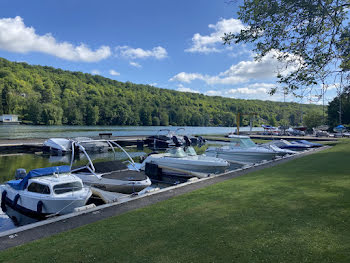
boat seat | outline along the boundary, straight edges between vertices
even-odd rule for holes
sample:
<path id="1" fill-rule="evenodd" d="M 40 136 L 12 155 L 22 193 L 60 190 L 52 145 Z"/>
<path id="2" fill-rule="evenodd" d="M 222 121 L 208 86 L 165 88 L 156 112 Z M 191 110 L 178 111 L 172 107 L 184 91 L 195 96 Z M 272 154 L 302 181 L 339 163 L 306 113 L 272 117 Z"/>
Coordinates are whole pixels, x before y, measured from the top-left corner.
<path id="1" fill-rule="evenodd" d="M 129 171 L 116 171 L 109 173 L 104 174 L 103 173 L 102 178 L 110 179 L 114 179 L 126 181 L 142 181 L 147 179 L 147 177 L 145 173 L 143 172 L 133 171 L 127 170 Z"/>
<path id="2" fill-rule="evenodd" d="M 6 183 L 12 187 L 12 188 L 18 190 L 20 188 L 20 184 L 22 180 L 23 179 L 20 179 L 16 180 L 11 180 Z"/>

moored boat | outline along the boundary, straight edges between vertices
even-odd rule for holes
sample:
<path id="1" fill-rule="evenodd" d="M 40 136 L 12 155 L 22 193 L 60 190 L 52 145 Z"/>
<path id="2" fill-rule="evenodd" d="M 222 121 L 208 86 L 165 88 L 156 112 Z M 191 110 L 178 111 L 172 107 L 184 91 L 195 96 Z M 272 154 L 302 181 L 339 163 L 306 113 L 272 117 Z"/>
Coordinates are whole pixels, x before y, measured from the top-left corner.
<path id="1" fill-rule="evenodd" d="M 126 164 L 119 160 L 99 162 L 93 163 L 89 155 L 86 151 L 83 145 L 79 142 L 73 142 L 73 149 L 78 148 L 85 156 L 88 162 L 85 166 L 77 167 L 72 168 L 72 172 L 82 180 L 84 184 L 98 188 L 107 191 L 125 193 L 125 194 L 138 192 L 151 185 L 151 180 L 146 176 L 144 172 L 139 170 L 136 166 L 133 159 L 131 157 L 120 145 L 113 141 L 105 140 L 95 140 L 91 142 L 103 142 L 112 147 L 112 151 L 115 151 L 113 146 L 118 147 L 125 155 L 131 165 L 134 169 L 130 170 Z M 74 155 L 74 150 L 72 151 L 71 166 L 73 165 Z"/>
<path id="2" fill-rule="evenodd" d="M 141 168 L 143 171 L 146 167 L 146 163 L 156 164 L 161 167 L 163 167 L 163 172 L 172 172 L 177 171 L 181 173 L 181 169 L 184 171 L 183 176 L 192 177 L 196 176 L 189 171 L 200 173 L 202 173 L 204 178 L 211 173 L 218 173 L 223 172 L 229 167 L 229 163 L 224 160 L 219 158 L 211 157 L 204 155 L 197 155 L 193 147 L 186 147 L 186 151 L 180 147 L 170 148 L 166 153 L 153 154 L 149 155 L 142 163 Z M 196 177 L 202 177 L 199 173 Z M 187 170 L 190 173 L 186 173 Z"/>
<path id="3" fill-rule="evenodd" d="M 6 205 L 22 213 L 34 218 L 43 219 L 50 215 L 60 215 L 72 212 L 78 207 L 84 206 L 92 194 L 90 189 L 83 186 L 82 180 L 70 173 L 70 166 L 56 166 L 54 167 L 41 168 L 32 170 L 27 174 L 23 168 L 16 171 L 16 180 L 9 181 L 5 184 L 0 186 L 1 196 L 1 208 L 6 211 Z"/>
<path id="4" fill-rule="evenodd" d="M 221 147 L 210 147 L 205 151 L 206 155 L 220 158 L 234 162 L 234 161 L 241 162 L 247 164 L 251 164 L 260 162 L 264 160 L 269 160 L 274 159 L 277 155 L 281 155 L 281 153 L 267 147 L 262 147 L 255 144 L 248 136 L 236 135 L 230 135 L 230 143 Z"/>

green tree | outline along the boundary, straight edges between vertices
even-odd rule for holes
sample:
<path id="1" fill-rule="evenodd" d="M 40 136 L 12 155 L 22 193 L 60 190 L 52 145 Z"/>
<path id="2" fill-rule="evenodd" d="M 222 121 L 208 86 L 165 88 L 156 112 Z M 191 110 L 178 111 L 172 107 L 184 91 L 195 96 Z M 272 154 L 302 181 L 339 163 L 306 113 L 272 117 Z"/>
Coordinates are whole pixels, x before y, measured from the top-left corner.
<path id="1" fill-rule="evenodd" d="M 277 122 L 275 116 L 271 116 L 269 119 L 268 123 L 270 124 L 268 125 L 275 126 L 277 125 Z"/>
<path id="2" fill-rule="evenodd" d="M 152 119 L 152 126 L 159 126 L 160 124 L 160 120 L 157 116 L 153 116 Z"/>
<path id="3" fill-rule="evenodd" d="M 336 97 L 329 103 L 328 108 L 328 124 L 330 127 L 334 127 L 340 124 L 350 124 L 350 92 L 345 92 L 340 95 Z M 341 99 L 341 117 L 342 123 L 339 123 L 339 109 L 340 111 L 339 103 Z"/>
<path id="4" fill-rule="evenodd" d="M 311 131 L 313 127 L 314 128 L 323 124 L 322 118 L 322 114 L 318 113 L 319 112 L 310 111 L 304 116 L 303 121 L 304 124 L 310 132 Z"/>
<path id="5" fill-rule="evenodd" d="M 142 125 L 147 126 L 153 125 L 152 124 L 152 120 L 151 111 L 149 109 L 143 108 L 142 108 L 140 112 L 140 120 L 142 124 Z"/>
<path id="6" fill-rule="evenodd" d="M 42 120 L 44 124 L 49 125 L 58 125 L 62 124 L 62 120 L 63 112 L 62 108 L 55 106 L 51 104 L 43 104 L 42 116 Z"/>
<path id="7" fill-rule="evenodd" d="M 99 119 L 99 107 L 97 106 L 93 106 L 89 104 L 86 109 L 86 122 L 85 120 L 86 125 L 96 125 L 98 123 Z"/>
<path id="8" fill-rule="evenodd" d="M 10 113 L 11 100 L 10 89 L 8 85 L 5 85 L 3 89 L 2 90 L 2 108 L 4 113 L 6 114 Z"/>
<path id="9" fill-rule="evenodd" d="M 26 112 L 25 119 L 30 121 L 34 124 L 40 124 L 42 119 L 42 109 L 43 109 L 41 104 L 37 99 L 33 98 L 32 98 L 28 100 L 27 104 L 27 108 Z M 46 124 L 48 124 L 47 122 Z"/>
<path id="10" fill-rule="evenodd" d="M 164 111 L 161 111 L 160 114 L 160 125 L 164 126 L 168 126 L 169 124 L 169 118 L 168 114 Z"/>
<path id="11" fill-rule="evenodd" d="M 286 84 L 289 92 L 294 92 L 301 88 L 319 83 L 323 83 L 325 76 L 337 75 L 342 68 L 344 69 L 349 60 L 349 41 L 349 32 L 348 17 L 350 4 L 349 0 L 321 0 L 317 1 L 301 0 L 267 0 L 263 1 L 251 0 L 245 0 L 238 13 L 238 17 L 246 26 L 240 32 L 236 34 L 228 32 L 222 37 L 225 44 L 236 43 L 253 43 L 255 47 L 255 51 L 258 59 L 271 52 L 280 60 L 285 61 L 293 66 L 289 68 L 291 70 L 278 74 L 279 82 Z M 277 89 L 272 89 L 273 94 Z M 341 67 L 341 61 L 344 62 Z"/>

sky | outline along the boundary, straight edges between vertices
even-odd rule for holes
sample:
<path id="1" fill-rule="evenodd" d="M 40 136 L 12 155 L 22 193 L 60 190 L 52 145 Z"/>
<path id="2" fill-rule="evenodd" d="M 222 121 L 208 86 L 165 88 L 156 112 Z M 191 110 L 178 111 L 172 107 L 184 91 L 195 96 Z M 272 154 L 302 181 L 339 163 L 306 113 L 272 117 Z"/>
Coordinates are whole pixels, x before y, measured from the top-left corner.
<path id="1" fill-rule="evenodd" d="M 238 33 L 244 26 L 237 16 L 239 1 L 215 0 L 179 0 L 175 1 L 165 0 L 146 0 L 119 1 L 105 0 L 59 0 L 54 1 L 34 0 L 0 0 L 0 56 L 11 61 L 24 62 L 34 65 L 50 66 L 67 70 L 95 74 L 123 82 L 128 81 L 139 84 L 148 84 L 156 87 L 188 92 L 201 93 L 207 95 L 246 99 L 254 99 L 280 101 L 289 101 L 322 104 L 322 100 L 319 100 L 313 95 L 302 100 L 290 96 L 284 97 L 281 92 L 271 96 L 267 92 L 276 85 L 277 69 L 284 68 L 272 52 L 258 62 L 254 60 L 254 54 L 252 46 L 245 44 L 224 45 L 221 38 L 225 32 Z M 336 95 L 336 85 L 328 87 L 325 100 L 326 104 Z"/>

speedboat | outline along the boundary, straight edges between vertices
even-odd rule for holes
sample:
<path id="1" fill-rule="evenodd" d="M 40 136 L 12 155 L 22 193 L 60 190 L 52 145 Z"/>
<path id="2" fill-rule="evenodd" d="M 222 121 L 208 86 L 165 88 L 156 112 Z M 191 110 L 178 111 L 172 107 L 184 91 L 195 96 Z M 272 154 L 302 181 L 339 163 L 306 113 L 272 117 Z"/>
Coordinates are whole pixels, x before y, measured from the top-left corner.
<path id="1" fill-rule="evenodd" d="M 141 170 L 145 170 L 147 162 L 158 165 L 165 172 L 177 172 L 181 173 L 185 176 L 190 177 L 207 177 L 211 173 L 218 173 L 223 172 L 229 167 L 229 163 L 223 159 L 201 155 L 197 155 L 194 149 L 190 146 L 185 149 L 178 147 L 168 149 L 166 153 L 151 154 L 142 162 L 141 166 Z M 196 172 L 199 174 L 194 174 L 190 172 Z"/>
<path id="2" fill-rule="evenodd" d="M 268 147 L 262 147 L 255 144 L 248 136 L 236 135 L 230 135 L 230 141 L 229 145 L 225 145 L 221 147 L 209 147 L 205 152 L 207 156 L 212 156 L 220 158 L 231 161 L 241 162 L 245 164 L 249 164 L 261 162 L 261 161 L 274 159 L 277 155 L 281 155 L 282 153 Z"/>
<path id="3" fill-rule="evenodd" d="M 282 149 L 273 144 L 261 144 L 263 145 L 259 145 L 259 147 L 264 147 L 272 150 L 276 152 L 278 155 L 283 156 L 287 155 L 294 154 L 297 152 L 292 150 L 286 149 Z"/>
<path id="4" fill-rule="evenodd" d="M 174 136 L 177 140 L 179 144 L 180 143 L 182 146 L 182 138 L 176 136 L 175 132 L 171 131 L 168 129 L 162 129 L 158 131 L 156 135 L 148 136 L 145 142 L 149 145 L 147 146 L 154 149 L 165 149 L 170 147 L 174 147 L 175 145 L 174 140 Z M 167 132 L 166 134 L 162 134 L 163 132 Z"/>
<path id="5" fill-rule="evenodd" d="M 322 147 L 323 145 L 318 143 L 314 143 L 306 140 L 297 140 L 290 142 L 293 144 L 303 144 L 308 145 L 312 147 Z"/>
<path id="6" fill-rule="evenodd" d="M 27 175 L 25 169 L 17 169 L 16 174 L 16 180 L 9 181 L 5 184 L 0 186 L 1 196 L 1 208 L 6 211 L 6 205 L 17 211 L 34 218 L 43 219 L 50 215 L 60 215 L 73 212 L 75 208 L 84 206 L 92 194 L 91 190 L 83 185 L 82 180 L 76 176 L 70 173 L 70 166 L 56 166 L 53 167 L 42 168 L 31 170 Z"/>
<path id="7" fill-rule="evenodd" d="M 310 147 L 312 146 L 302 143 L 296 143 L 298 142 L 292 143 L 287 141 L 283 139 L 279 140 L 276 140 L 269 143 L 270 144 L 272 144 L 282 149 L 287 149 L 295 151 L 302 151 L 307 150 L 313 147 Z"/>
<path id="8" fill-rule="evenodd" d="M 185 141 L 188 140 L 192 146 L 199 145 L 199 146 L 204 145 L 206 140 L 203 137 L 199 136 L 195 137 L 190 135 L 178 135 L 179 130 L 186 130 L 183 128 L 179 128 L 174 131 L 167 129 L 162 129 L 158 131 L 156 135 L 149 136 L 145 141 L 148 145 L 150 148 L 157 149 L 164 149 L 183 146 L 188 143 Z M 165 134 L 161 134 L 165 132 L 168 132 Z"/>
<path id="9" fill-rule="evenodd" d="M 95 140 L 97 141 L 104 142 L 111 146 L 115 146 L 122 150 L 128 159 L 133 169 L 129 169 L 126 164 L 119 160 L 99 162 L 93 163 L 90 157 L 83 146 L 78 142 L 73 142 L 73 149 L 77 146 L 82 153 L 84 153 L 88 162 L 85 166 L 77 167 L 73 167 L 74 155 L 74 150 L 72 152 L 71 165 L 72 169 L 72 173 L 79 177 L 83 182 L 84 184 L 101 189 L 106 191 L 124 193 L 126 194 L 139 192 L 140 191 L 151 185 L 151 180 L 146 176 L 144 172 L 139 170 L 131 157 L 120 145 L 113 141 L 103 140 Z M 114 147 L 111 147 L 114 153 Z"/>

